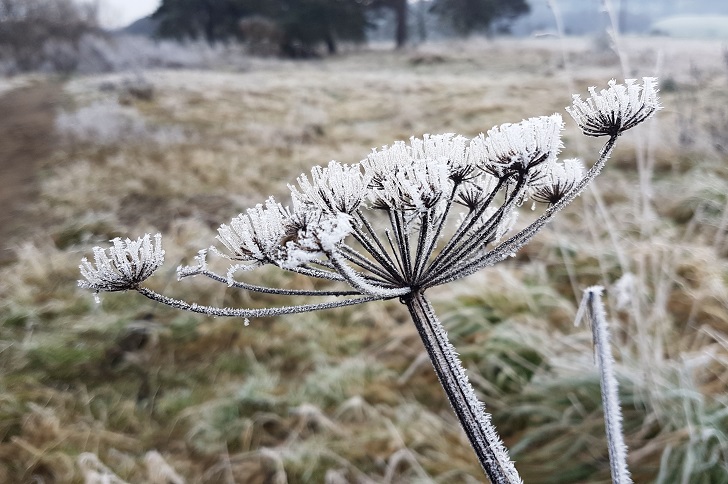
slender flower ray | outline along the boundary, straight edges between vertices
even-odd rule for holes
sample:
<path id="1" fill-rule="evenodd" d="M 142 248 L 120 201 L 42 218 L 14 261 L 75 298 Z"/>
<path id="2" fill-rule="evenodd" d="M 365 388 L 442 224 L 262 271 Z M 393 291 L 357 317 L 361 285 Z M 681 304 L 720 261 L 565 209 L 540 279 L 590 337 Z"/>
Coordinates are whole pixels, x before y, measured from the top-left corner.
<path id="1" fill-rule="evenodd" d="M 490 266 L 508 257 L 522 247 L 547 223 L 562 209 L 576 198 L 601 171 L 611 154 L 618 137 L 615 136 L 609 139 L 601 151 L 601 156 L 572 191 L 546 210 L 537 220 L 488 253 L 483 257 L 476 257 L 472 260 L 467 261 L 427 281 L 422 287 L 426 288 L 444 284 L 451 281 L 470 275 L 485 267 Z"/>
<path id="2" fill-rule="evenodd" d="M 421 280 L 422 276 L 422 272 L 431 258 L 432 254 L 436 248 L 437 242 L 445 226 L 454 200 L 459 188 L 462 185 L 455 183 L 452 189 L 449 197 L 447 198 L 445 207 L 442 213 L 437 216 L 438 220 L 436 224 L 436 229 L 432 232 L 424 240 L 426 246 L 422 251 L 420 255 L 417 259 L 418 266 L 415 272 L 414 278 L 415 282 Z"/>
<path id="3" fill-rule="evenodd" d="M 292 272 L 311 277 L 328 280 L 335 281 L 344 281 L 344 278 L 340 274 L 333 272 L 317 269 L 305 265 L 297 267 L 286 267 L 282 269 Z M 321 265 L 325 265 L 325 261 L 316 261 L 316 263 Z"/>
<path id="4" fill-rule="evenodd" d="M 472 257 L 472 250 L 478 250 L 485 245 L 484 241 L 488 239 L 504 215 L 510 212 L 516 203 L 524 195 L 528 182 L 528 175 L 519 179 L 511 194 L 503 205 L 486 221 L 481 225 L 471 225 L 472 232 L 463 232 L 462 236 L 467 238 L 455 246 L 449 255 L 445 255 L 439 254 L 428 269 L 424 277 L 423 284 L 427 284 L 428 276 L 435 276 L 441 273 L 443 268 L 451 265 L 457 261 Z"/>
<path id="5" fill-rule="evenodd" d="M 348 245 L 342 244 L 340 247 L 341 253 L 346 259 L 364 269 L 369 271 L 382 282 L 393 284 L 397 284 L 397 281 L 393 280 L 390 274 L 386 272 L 364 256 Z"/>
<path id="6" fill-rule="evenodd" d="M 399 256 L 402 265 L 405 281 L 411 281 L 411 262 L 409 252 L 408 240 L 403 232 L 405 230 L 401 219 L 401 212 L 395 209 L 396 210 L 389 210 L 388 213 L 394 236 L 394 243 L 393 248 Z"/>
<path id="7" fill-rule="evenodd" d="M 383 298 L 393 298 L 403 296 L 411 291 L 409 287 L 404 287 L 392 289 L 378 285 L 373 284 L 369 282 L 360 274 L 347 265 L 343 257 L 335 252 L 330 255 L 331 260 L 334 265 L 351 286 L 365 294 L 376 297 Z"/>
<path id="8" fill-rule="evenodd" d="M 417 281 L 419 277 L 421 268 L 425 259 L 426 261 L 429 256 L 422 257 L 426 250 L 425 248 L 429 241 L 431 234 L 431 228 L 430 219 L 432 215 L 432 210 L 428 210 L 420 215 L 421 219 L 421 224 L 417 243 L 413 273 L 413 281 Z"/>
<path id="9" fill-rule="evenodd" d="M 195 304 L 172 298 L 162 295 L 150 289 L 144 287 L 140 287 L 135 290 L 147 298 L 177 309 L 218 317 L 253 318 L 269 317 L 323 310 L 355 305 L 377 300 L 386 299 L 383 297 L 371 296 L 320 303 L 272 308 L 251 309 L 239 308 L 222 308 Z"/>
<path id="10" fill-rule="evenodd" d="M 402 279 L 402 284 L 406 284 L 406 281 L 404 277 L 404 265 L 401 259 L 401 254 L 399 250 L 392 237 L 392 231 L 388 229 L 385 229 L 385 236 L 394 256 L 396 261 L 399 268 Z"/>
<path id="11" fill-rule="evenodd" d="M 431 263 L 428 269 L 428 273 L 434 265 L 439 263 L 438 261 L 448 256 L 451 251 L 455 248 L 462 239 L 462 235 L 469 232 L 490 205 L 500 190 L 506 182 L 506 178 L 500 178 L 497 185 L 484 202 L 474 211 L 469 212 L 462 224 L 458 227 L 453 235 Z"/>
<path id="12" fill-rule="evenodd" d="M 359 220 L 367 230 L 371 237 L 368 236 L 356 226 L 354 228 L 353 236 L 377 261 L 389 274 L 399 282 L 403 282 L 399 272 L 395 267 L 394 263 L 382 243 L 380 239 L 374 230 L 369 220 L 364 215 L 361 210 L 357 210 L 356 214 Z M 370 243 L 373 239 L 374 244 Z"/>
<path id="13" fill-rule="evenodd" d="M 261 293 L 273 294 L 289 296 L 339 296 L 360 295 L 361 293 L 357 291 L 345 290 L 306 290 L 284 289 L 255 285 L 233 280 L 229 278 L 215 273 L 209 270 L 200 268 L 182 268 L 185 273 L 177 275 L 179 279 L 200 275 L 215 281 L 225 283 L 230 287 Z"/>

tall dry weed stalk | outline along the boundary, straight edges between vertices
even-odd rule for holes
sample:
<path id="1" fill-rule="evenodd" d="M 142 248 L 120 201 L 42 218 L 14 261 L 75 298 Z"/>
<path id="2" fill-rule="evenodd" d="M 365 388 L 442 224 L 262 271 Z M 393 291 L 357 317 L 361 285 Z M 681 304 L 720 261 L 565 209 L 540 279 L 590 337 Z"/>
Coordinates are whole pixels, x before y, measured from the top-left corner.
<path id="1" fill-rule="evenodd" d="M 585 189 L 604 167 L 621 133 L 646 120 L 659 109 L 655 78 L 644 78 L 642 85 L 631 79 L 620 85 L 613 81 L 603 90 L 590 89 L 590 97 L 584 101 L 576 94 L 568 111 L 585 135 L 608 138 L 595 163 L 586 171 L 579 160 L 558 161 L 563 123 L 559 113 L 498 126 L 471 140 L 451 134 L 413 138 L 374 151 L 354 166 L 331 161 L 326 167 L 313 167 L 310 178 L 302 174 L 291 189 L 291 205 L 284 206 L 272 197 L 218 228 L 222 250 L 214 247 L 200 251 L 195 265 L 178 268 L 179 279 L 199 275 L 243 290 L 286 296 L 338 297 L 325 302 L 272 308 L 248 309 L 199 305 L 160 294 L 142 285 L 165 261 L 160 235 L 114 241 L 110 249 L 94 247 L 94 261 L 82 260 L 80 286 L 98 293 L 131 290 L 174 308 L 210 315 L 249 319 L 333 308 L 395 298 L 406 305 L 440 381 L 487 476 L 494 483 L 522 482 L 482 403 L 478 399 L 457 354 L 425 294 L 426 290 L 467 276 L 510 257 L 533 238 L 538 231 Z M 269 264 L 289 272 L 348 286 L 334 289 L 292 290 L 256 285 L 241 281 L 235 276 Z M 546 207 L 538 218 L 521 230 L 514 230 L 519 210 L 529 199 Z M 209 252 L 233 262 L 226 274 L 216 273 L 207 266 Z"/>
<path id="2" fill-rule="evenodd" d="M 602 391 L 602 401 L 604 412 L 610 464 L 612 479 L 615 484 L 626 484 L 632 482 L 627 465 L 627 447 L 624 441 L 622 425 L 622 415 L 618 395 L 618 383 L 615 376 L 614 359 L 610 350 L 611 337 L 602 300 L 603 286 L 593 286 L 585 290 L 579 310 L 576 317 L 576 321 L 578 325 L 584 312 L 588 315 L 592 331 L 597 363 L 600 371 L 600 384 Z"/>

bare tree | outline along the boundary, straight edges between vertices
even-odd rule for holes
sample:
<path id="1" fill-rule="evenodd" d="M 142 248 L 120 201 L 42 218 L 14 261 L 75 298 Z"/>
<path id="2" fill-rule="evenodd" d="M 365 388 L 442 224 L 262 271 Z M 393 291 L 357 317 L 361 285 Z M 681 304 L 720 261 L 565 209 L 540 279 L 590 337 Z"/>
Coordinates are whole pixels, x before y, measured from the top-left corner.
<path id="1" fill-rule="evenodd" d="M 72 72 L 78 64 L 79 44 L 86 35 L 100 35 L 101 31 L 98 25 L 96 4 L 86 4 L 80 5 L 70 0 L 0 0 L 0 59 L 11 63 L 16 71 L 28 71 L 42 69 L 50 69 L 60 72 Z"/>

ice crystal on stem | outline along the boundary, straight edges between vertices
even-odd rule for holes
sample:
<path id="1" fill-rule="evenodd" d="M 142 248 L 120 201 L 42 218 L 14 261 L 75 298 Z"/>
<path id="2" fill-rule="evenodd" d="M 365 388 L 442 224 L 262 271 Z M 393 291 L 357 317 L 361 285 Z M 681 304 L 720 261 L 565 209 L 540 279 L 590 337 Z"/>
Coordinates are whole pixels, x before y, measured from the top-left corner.
<path id="1" fill-rule="evenodd" d="M 337 297 L 332 300 L 310 304 L 258 309 L 209 307 L 170 298 L 140 285 L 163 261 L 159 235 L 153 245 L 148 234 L 137 241 L 115 239 L 109 252 L 95 247 L 95 266 L 85 260 L 81 263 L 82 287 L 98 291 L 134 290 L 151 299 L 179 309 L 211 315 L 237 317 L 243 320 L 340 307 L 396 298 L 406 305 L 450 402 L 489 479 L 495 483 L 517 483 L 521 480 L 482 404 L 477 399 L 457 355 L 425 295 L 426 289 L 462 278 L 513 255 L 561 210 L 577 197 L 600 172 L 612 152 L 619 134 L 651 116 L 659 108 L 654 79 L 645 78 L 643 85 L 609 83 L 609 87 L 584 102 L 577 95 L 569 112 L 586 134 L 610 136 L 593 165 L 586 172 L 580 160 L 556 161 L 562 146 L 563 121 L 559 114 L 532 118 L 516 123 L 497 126 L 470 140 L 453 134 L 427 135 L 374 150 L 357 164 L 347 165 L 333 161 L 297 178 L 297 185 L 289 185 L 292 201 L 286 206 L 271 198 L 220 226 L 217 238 L 225 248 L 209 251 L 233 261 L 226 275 L 217 273 L 208 268 L 205 249 L 196 258 L 196 265 L 178 268 L 178 279 L 201 276 L 243 290 L 286 296 Z M 313 290 L 266 287 L 235 280 L 238 270 L 249 271 L 265 265 L 323 280 L 337 287 Z M 534 221 L 515 231 L 520 206 L 529 198 L 548 204 Z"/>

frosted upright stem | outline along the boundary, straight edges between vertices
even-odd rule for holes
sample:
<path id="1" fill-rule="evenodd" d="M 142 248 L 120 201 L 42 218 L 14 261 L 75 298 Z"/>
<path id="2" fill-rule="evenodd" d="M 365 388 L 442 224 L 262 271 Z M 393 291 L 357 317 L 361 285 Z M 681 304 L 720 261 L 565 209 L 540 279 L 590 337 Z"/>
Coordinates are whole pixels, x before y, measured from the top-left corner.
<path id="1" fill-rule="evenodd" d="M 522 481 L 491 421 L 490 415 L 486 412 L 483 404 L 479 401 L 454 348 L 449 342 L 446 331 L 436 316 L 427 298 L 420 292 L 413 292 L 404 300 L 429 356 L 441 384 L 486 474 L 493 484 L 516 484 Z"/>
<path id="2" fill-rule="evenodd" d="M 618 383 L 615 376 L 614 361 L 610 348 L 610 332 L 606 321 L 604 308 L 601 298 L 603 288 L 599 286 L 593 286 L 584 290 L 584 297 L 581 305 L 585 308 L 591 323 L 596 355 L 600 373 L 600 381 L 611 472 L 613 484 L 632 484 L 626 461 L 627 453 L 627 448 L 623 438 L 622 417 L 618 394 Z"/>

